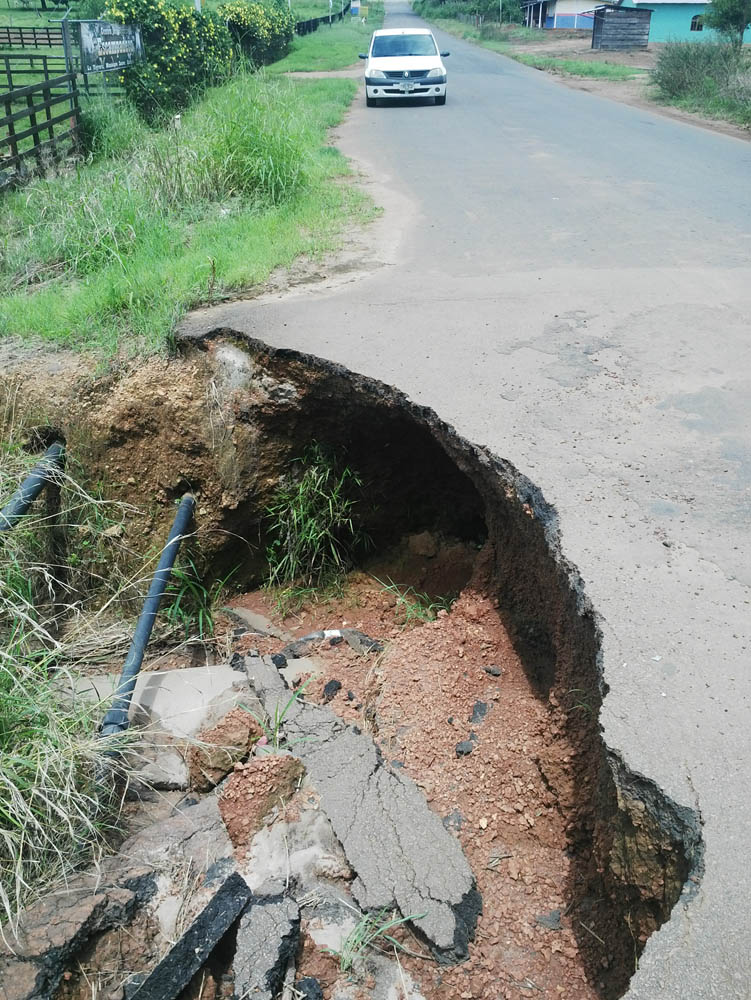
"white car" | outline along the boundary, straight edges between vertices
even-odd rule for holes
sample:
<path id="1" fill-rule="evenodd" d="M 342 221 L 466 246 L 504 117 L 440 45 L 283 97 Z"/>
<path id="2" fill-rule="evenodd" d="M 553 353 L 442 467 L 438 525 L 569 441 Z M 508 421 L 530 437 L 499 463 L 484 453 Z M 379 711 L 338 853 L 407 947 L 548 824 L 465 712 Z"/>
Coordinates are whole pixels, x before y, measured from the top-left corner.
<path id="1" fill-rule="evenodd" d="M 366 103 L 368 107 L 374 107 L 379 99 L 388 100 L 416 97 L 433 97 L 436 105 L 444 105 L 446 101 L 446 70 L 442 60 L 449 52 L 440 52 L 430 29 L 388 29 L 378 30 L 373 33 L 368 54 L 360 53 L 360 58 L 367 60 L 365 69 Z"/>

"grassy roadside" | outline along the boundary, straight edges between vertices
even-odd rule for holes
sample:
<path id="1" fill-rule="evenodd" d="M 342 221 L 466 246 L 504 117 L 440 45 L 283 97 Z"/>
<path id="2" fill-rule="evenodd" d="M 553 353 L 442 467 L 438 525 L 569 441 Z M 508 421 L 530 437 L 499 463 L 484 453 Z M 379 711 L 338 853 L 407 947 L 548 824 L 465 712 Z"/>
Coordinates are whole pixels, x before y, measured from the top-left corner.
<path id="1" fill-rule="evenodd" d="M 379 0 L 369 5 L 368 21 L 363 23 L 357 19 L 346 19 L 332 27 L 322 26 L 313 34 L 294 39 L 287 56 L 274 64 L 268 70 L 273 74 L 290 72 L 329 71 L 347 68 L 358 62 L 358 53 L 366 50 L 372 32 L 382 25 L 384 13 L 383 3 Z"/>
<path id="2" fill-rule="evenodd" d="M 115 154 L 108 149 L 78 170 L 34 182 L 0 200 L 0 334 L 39 337 L 59 345 L 83 348 L 108 356 L 120 351 L 135 354 L 166 350 L 176 322 L 186 310 L 262 283 L 275 268 L 288 266 L 299 256 L 334 249 L 347 223 L 368 218 L 372 209 L 362 194 L 339 180 L 349 172 L 345 160 L 327 144 L 327 130 L 340 121 L 355 94 L 356 81 L 342 79 L 302 81 L 282 79 L 278 65 L 272 72 L 244 76 L 212 92 L 182 116 L 180 132 L 154 132 L 137 123 L 118 120 L 108 126 L 126 134 Z M 326 43 L 337 42 L 327 59 L 337 67 L 351 64 L 372 26 L 342 24 L 296 40 L 295 66 L 316 69 Z"/>
<path id="3" fill-rule="evenodd" d="M 572 59 L 557 55 L 545 55 L 538 52 L 523 52 L 524 44 L 555 40 L 550 33 L 515 25 L 506 25 L 501 29 L 496 25 L 487 25 L 480 29 L 453 19 L 435 19 L 430 17 L 430 8 L 426 8 L 425 16 L 443 30 L 457 37 L 467 40 L 513 59 L 530 67 L 560 75 L 617 80 L 628 80 L 645 73 L 645 70 L 594 60 Z"/>

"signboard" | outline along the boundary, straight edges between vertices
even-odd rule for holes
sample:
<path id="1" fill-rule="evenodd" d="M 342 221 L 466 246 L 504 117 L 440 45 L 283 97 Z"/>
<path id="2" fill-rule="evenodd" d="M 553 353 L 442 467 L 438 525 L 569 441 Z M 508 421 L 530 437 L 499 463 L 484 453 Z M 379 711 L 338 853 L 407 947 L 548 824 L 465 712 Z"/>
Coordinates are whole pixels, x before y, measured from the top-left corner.
<path id="1" fill-rule="evenodd" d="M 139 26 L 123 25 L 98 20 L 78 21 L 80 44 L 81 73 L 88 74 L 122 69 L 144 58 Z"/>
<path id="2" fill-rule="evenodd" d="M 359 17 L 359 0 L 356 2 L 354 0 L 351 4 L 350 12 L 352 17 Z"/>

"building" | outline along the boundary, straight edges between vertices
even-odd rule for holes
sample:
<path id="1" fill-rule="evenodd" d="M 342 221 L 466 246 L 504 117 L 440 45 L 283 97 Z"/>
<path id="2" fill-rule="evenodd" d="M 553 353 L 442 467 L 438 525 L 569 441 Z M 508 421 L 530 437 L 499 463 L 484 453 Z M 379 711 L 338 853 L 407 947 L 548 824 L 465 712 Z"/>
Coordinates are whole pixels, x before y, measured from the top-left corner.
<path id="1" fill-rule="evenodd" d="M 717 38 L 717 33 L 703 26 L 703 16 L 709 5 L 708 3 L 687 3 L 674 0 L 623 0 L 623 6 L 632 7 L 648 7 L 653 9 L 650 31 L 650 42 L 683 41 L 687 40 L 696 41 Z M 746 30 L 745 42 L 751 42 L 751 30 Z"/>
<path id="2" fill-rule="evenodd" d="M 662 42 L 678 40 L 700 41 L 717 38 L 717 33 L 703 26 L 703 17 L 709 3 L 687 3 L 680 0 L 622 0 L 622 6 L 652 8 L 649 42 Z M 522 0 L 522 7 L 525 14 L 525 22 L 528 26 L 553 29 L 592 29 L 594 0 Z M 745 41 L 751 44 L 751 29 L 747 29 Z"/>

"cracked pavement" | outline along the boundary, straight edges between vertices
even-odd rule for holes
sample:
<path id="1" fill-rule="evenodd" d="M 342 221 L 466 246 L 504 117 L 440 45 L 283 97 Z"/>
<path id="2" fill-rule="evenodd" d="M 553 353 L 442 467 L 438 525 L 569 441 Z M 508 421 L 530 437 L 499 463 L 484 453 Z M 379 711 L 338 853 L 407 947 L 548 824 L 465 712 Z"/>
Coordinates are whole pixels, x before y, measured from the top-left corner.
<path id="1" fill-rule="evenodd" d="M 228 326 L 270 343 L 317 354 L 395 386 L 530 476 L 557 511 L 562 552 L 581 572 L 602 632 L 602 665 L 609 691 L 601 715 L 605 741 L 637 772 L 650 777 L 678 803 L 699 808 L 704 824 L 706 870 L 698 894 L 649 940 L 628 994 L 629 1000 L 748 999 L 751 959 L 747 943 L 751 756 L 749 653 L 751 437 L 751 263 L 751 144 L 562 86 L 553 78 L 439 33 L 440 46 L 451 50 L 448 105 L 365 109 L 362 98 L 334 137 L 337 145 L 363 172 L 365 186 L 385 211 L 341 262 L 319 265 L 317 282 L 196 313 L 184 324 L 187 333 Z M 390 1 L 387 24 L 414 24 L 405 5 Z"/>
<path id="2" fill-rule="evenodd" d="M 363 910 L 376 910 L 396 905 L 404 917 L 415 917 L 411 922 L 425 935 L 439 961 L 458 961 L 465 958 L 481 904 L 473 874 L 457 839 L 445 829 L 439 817 L 430 810 L 423 795 L 411 779 L 383 765 L 371 737 L 345 724 L 329 709 L 294 701 L 284 715 L 284 733 L 293 753 L 304 764 L 349 863 L 357 874 L 351 892 Z M 270 718 L 280 717 L 292 695 L 273 664 L 259 657 L 245 657 L 248 677 Z"/>

